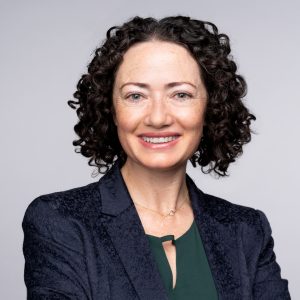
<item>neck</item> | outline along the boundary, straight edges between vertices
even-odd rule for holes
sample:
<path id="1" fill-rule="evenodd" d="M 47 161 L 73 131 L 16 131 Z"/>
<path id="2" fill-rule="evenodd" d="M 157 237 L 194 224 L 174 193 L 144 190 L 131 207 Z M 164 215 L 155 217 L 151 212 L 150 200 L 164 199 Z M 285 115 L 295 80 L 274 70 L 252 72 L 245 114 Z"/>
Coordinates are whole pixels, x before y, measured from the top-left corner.
<path id="1" fill-rule="evenodd" d="M 186 199 L 187 188 L 186 185 L 186 164 L 179 166 L 177 166 L 167 170 L 155 169 L 150 169 L 136 163 L 127 160 L 121 170 L 122 175 L 132 199 L 138 203 L 148 208 L 164 214 L 168 213 L 172 209 L 176 208 L 182 204 Z"/>

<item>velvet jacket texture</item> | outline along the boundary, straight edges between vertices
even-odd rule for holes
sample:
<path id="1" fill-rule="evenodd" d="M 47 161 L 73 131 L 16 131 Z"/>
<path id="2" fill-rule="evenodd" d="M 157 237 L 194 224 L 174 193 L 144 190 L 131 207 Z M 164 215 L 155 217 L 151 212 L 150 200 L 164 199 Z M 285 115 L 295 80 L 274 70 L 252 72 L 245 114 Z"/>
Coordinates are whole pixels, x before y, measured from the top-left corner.
<path id="1" fill-rule="evenodd" d="M 120 171 L 120 164 L 117 160 L 112 168 L 99 181 L 80 188 L 40 196 L 31 203 L 27 209 L 23 220 L 24 240 L 23 249 L 25 260 L 25 272 L 24 277 L 27 288 L 27 299 L 118 299 L 167 300 L 168 298 L 146 235 Z M 195 219 L 204 246 L 220 300 L 235 300 L 266 299 L 271 300 L 290 299 L 287 280 L 281 278 L 281 270 L 273 250 L 274 244 L 269 223 L 264 213 L 255 209 L 234 204 L 222 199 L 206 194 L 199 190 L 191 178 L 186 174 L 186 179 Z"/>

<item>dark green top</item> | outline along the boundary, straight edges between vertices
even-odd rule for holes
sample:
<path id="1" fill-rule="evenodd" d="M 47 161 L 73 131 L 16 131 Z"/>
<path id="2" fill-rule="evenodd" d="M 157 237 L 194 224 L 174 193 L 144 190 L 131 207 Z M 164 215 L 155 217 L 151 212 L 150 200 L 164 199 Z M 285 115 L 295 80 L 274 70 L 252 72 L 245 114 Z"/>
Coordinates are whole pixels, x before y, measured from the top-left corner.
<path id="1" fill-rule="evenodd" d="M 198 229 L 194 220 L 192 225 L 185 233 L 175 240 L 173 235 L 167 235 L 162 237 L 158 237 L 147 234 L 152 250 L 157 262 L 158 268 L 168 293 L 169 299 L 176 300 L 213 300 L 218 299 L 217 293 L 214 282 L 206 256 Z M 162 243 L 171 239 L 176 248 L 176 260 L 177 276 L 175 288 L 173 290 L 173 281 L 172 272 L 166 255 Z"/>

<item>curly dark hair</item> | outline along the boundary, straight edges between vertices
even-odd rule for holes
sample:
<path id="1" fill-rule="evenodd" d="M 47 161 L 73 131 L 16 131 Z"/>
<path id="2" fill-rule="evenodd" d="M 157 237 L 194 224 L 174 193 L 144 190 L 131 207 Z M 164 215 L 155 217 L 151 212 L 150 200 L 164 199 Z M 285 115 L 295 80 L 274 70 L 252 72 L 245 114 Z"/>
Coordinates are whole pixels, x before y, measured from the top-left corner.
<path id="1" fill-rule="evenodd" d="M 74 150 L 89 158 L 89 165 L 97 166 L 99 173 L 105 174 L 118 157 L 123 165 L 126 160 L 126 155 L 119 141 L 116 126 L 113 120 L 114 109 L 112 102 L 112 91 L 116 72 L 126 51 L 135 43 L 153 40 L 172 42 L 184 46 L 198 62 L 208 95 L 208 99 L 202 137 L 197 150 L 189 159 L 194 167 L 199 164 L 203 173 L 208 173 L 212 171 L 221 176 L 226 176 L 228 167 L 243 152 L 242 147 L 251 140 L 251 132 L 250 125 L 251 121 L 256 119 L 243 104 L 242 99 L 246 94 L 247 87 L 244 78 L 236 73 L 237 67 L 230 54 L 230 45 L 228 35 L 219 33 L 217 28 L 213 23 L 192 19 L 187 16 L 178 15 L 159 19 L 134 17 L 120 26 L 113 26 L 107 32 L 106 39 L 99 48 L 95 49 L 95 54 L 88 67 L 88 72 L 82 76 L 77 85 L 77 90 L 73 95 L 76 100 L 68 101 L 69 106 L 76 110 L 79 120 L 74 129 L 79 138 L 73 141 L 73 145 L 78 147 Z"/>

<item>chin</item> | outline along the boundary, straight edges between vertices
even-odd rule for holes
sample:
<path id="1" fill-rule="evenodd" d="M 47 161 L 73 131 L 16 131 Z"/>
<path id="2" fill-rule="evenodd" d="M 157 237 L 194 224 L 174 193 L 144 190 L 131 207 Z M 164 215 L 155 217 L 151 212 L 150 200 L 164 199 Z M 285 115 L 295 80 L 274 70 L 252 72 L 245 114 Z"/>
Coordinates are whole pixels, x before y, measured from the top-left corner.
<path id="1" fill-rule="evenodd" d="M 177 167 L 185 167 L 187 163 L 187 160 L 179 159 L 173 159 L 169 157 L 159 157 L 155 158 L 153 157 L 149 157 L 146 159 L 142 160 L 138 160 L 139 164 L 147 168 L 155 170 L 164 170 L 171 169 Z"/>

